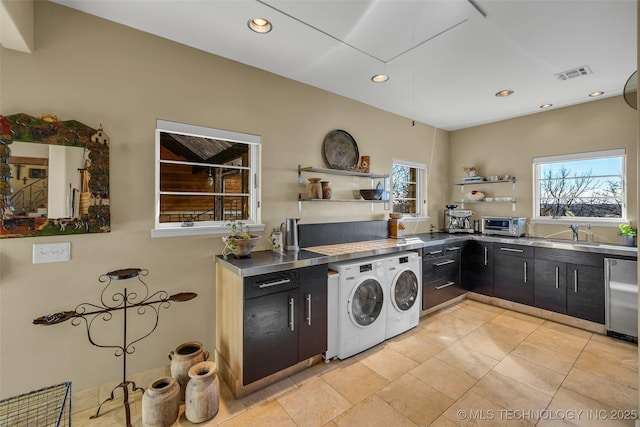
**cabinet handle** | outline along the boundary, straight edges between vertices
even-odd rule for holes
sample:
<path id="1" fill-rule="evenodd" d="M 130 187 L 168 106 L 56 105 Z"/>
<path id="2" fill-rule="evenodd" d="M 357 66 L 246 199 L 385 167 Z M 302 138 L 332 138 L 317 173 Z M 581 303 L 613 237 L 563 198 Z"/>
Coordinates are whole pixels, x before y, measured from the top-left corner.
<path id="1" fill-rule="evenodd" d="M 455 251 L 460 250 L 460 246 L 456 246 L 454 247 L 446 248 L 446 251 Z"/>
<path id="2" fill-rule="evenodd" d="M 450 281 L 446 283 L 445 284 L 440 286 L 436 286 L 435 289 L 438 290 L 454 285 L 455 285 L 455 282 L 451 281 Z"/>
<path id="3" fill-rule="evenodd" d="M 294 314 L 295 316 L 294 307 L 294 298 L 290 296 L 289 301 L 290 314 L 289 327 L 292 332 L 295 330 Z"/>
<path id="4" fill-rule="evenodd" d="M 525 251 L 521 249 L 505 248 L 501 247 L 500 250 L 503 251 L 511 252 L 522 253 Z"/>
<path id="5" fill-rule="evenodd" d="M 484 247 L 484 266 L 487 266 L 488 264 L 488 247 Z"/>
<path id="6" fill-rule="evenodd" d="M 264 282 L 259 285 L 259 288 L 262 289 L 274 286 L 291 283 L 290 282 L 292 281 L 289 279 L 280 279 L 282 280 L 278 280 L 271 282 Z"/>
<path id="7" fill-rule="evenodd" d="M 307 304 L 307 314 L 306 318 L 307 322 L 307 325 L 310 326 L 312 325 L 311 313 L 312 307 L 312 298 L 311 294 L 307 294 L 306 298 Z"/>
<path id="8" fill-rule="evenodd" d="M 574 292 L 577 293 L 578 291 L 578 270 L 574 270 Z"/>
<path id="9" fill-rule="evenodd" d="M 450 264 L 455 262 L 455 260 L 448 260 L 439 263 L 435 263 L 434 266 L 438 267 Z"/>
<path id="10" fill-rule="evenodd" d="M 555 285 L 556 289 L 559 289 L 559 268 L 557 265 L 555 268 Z"/>
<path id="11" fill-rule="evenodd" d="M 436 250 L 438 251 L 433 251 L 427 253 L 430 255 L 442 254 L 442 250 Z"/>
<path id="12" fill-rule="evenodd" d="M 528 280 L 528 263 L 526 262 L 524 262 L 524 283 L 526 284 Z"/>

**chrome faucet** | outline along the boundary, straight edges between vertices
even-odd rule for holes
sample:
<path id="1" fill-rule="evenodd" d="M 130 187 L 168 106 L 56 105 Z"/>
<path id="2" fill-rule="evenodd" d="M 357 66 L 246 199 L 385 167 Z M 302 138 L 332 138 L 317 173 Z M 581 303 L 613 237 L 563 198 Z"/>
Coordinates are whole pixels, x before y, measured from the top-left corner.
<path id="1" fill-rule="evenodd" d="M 573 234 L 573 241 L 577 241 L 579 240 L 578 235 L 579 225 L 575 224 L 569 225 L 569 227 L 572 230 Z"/>

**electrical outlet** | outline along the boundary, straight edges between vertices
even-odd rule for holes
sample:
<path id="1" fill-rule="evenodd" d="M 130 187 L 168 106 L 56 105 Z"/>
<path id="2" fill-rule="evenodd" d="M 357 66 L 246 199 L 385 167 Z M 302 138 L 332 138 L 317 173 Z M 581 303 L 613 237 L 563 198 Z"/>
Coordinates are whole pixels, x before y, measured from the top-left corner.
<path id="1" fill-rule="evenodd" d="M 70 259 L 70 242 L 61 242 L 57 243 L 51 243 L 33 244 L 33 264 L 69 261 Z"/>

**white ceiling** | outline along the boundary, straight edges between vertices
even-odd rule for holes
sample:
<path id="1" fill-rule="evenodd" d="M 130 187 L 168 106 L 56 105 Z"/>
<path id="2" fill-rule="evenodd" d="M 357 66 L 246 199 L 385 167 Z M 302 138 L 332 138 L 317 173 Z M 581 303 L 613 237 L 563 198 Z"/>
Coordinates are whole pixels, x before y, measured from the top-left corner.
<path id="1" fill-rule="evenodd" d="M 621 94 L 626 81 L 636 68 L 636 0 L 256 0 L 52 0 L 58 3 L 332 92 L 408 118 L 447 130 L 455 130 L 542 111 L 539 105 L 550 102 L 556 108 L 590 101 L 589 94 L 595 91 L 605 91 L 604 97 Z M 255 17 L 268 18 L 273 24 L 273 31 L 261 36 L 250 31 L 246 22 Z M 587 65 L 593 73 L 562 81 L 555 74 Z M 369 78 L 378 73 L 388 73 L 390 81 L 376 85 Z M 503 99 L 493 95 L 503 89 L 515 90 L 514 95 Z"/>

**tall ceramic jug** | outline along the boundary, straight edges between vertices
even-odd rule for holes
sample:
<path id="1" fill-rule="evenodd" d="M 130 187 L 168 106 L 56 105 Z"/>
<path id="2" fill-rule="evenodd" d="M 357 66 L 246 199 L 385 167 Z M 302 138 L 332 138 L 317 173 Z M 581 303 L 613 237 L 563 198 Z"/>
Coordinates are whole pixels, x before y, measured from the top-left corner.
<path id="1" fill-rule="evenodd" d="M 203 345 L 199 342 L 195 341 L 191 341 L 182 344 L 176 347 L 175 351 L 170 351 L 168 356 L 171 361 L 170 368 L 172 377 L 177 381 L 180 387 L 180 400 L 185 401 L 185 394 L 186 386 L 189 380 L 188 370 L 197 363 L 205 361 L 209 358 L 209 351 L 203 351 Z"/>
<path id="2" fill-rule="evenodd" d="M 190 379 L 187 385 L 185 399 L 185 415 L 188 420 L 193 423 L 201 423 L 212 418 L 218 413 L 219 407 L 220 387 L 218 378 L 216 374 L 217 366 L 215 362 L 209 361 L 205 361 L 192 366 L 188 372 Z"/>

